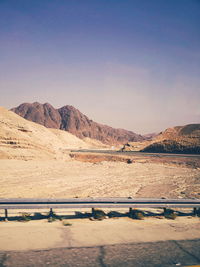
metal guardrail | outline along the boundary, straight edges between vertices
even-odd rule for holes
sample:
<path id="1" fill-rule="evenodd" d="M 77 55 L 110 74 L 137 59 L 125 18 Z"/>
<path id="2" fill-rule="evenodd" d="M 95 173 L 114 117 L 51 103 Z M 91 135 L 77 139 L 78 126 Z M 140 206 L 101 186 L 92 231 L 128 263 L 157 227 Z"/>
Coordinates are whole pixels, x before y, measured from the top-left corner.
<path id="1" fill-rule="evenodd" d="M 200 199 L 149 199 L 145 198 L 141 199 L 123 198 L 88 198 L 84 199 L 80 198 L 62 199 L 30 199 L 0 199 L 0 209 L 34 209 L 57 208 L 66 208 L 64 209 L 83 208 L 165 208 L 173 207 L 190 208 L 200 208 Z"/>
<path id="2" fill-rule="evenodd" d="M 176 207 L 183 208 L 194 208 L 194 214 L 196 214 L 197 208 L 200 208 L 200 199 L 147 199 L 118 198 L 89 198 L 83 199 L 79 198 L 63 199 L 28 199 L 30 198 L 22 199 L 16 199 L 0 199 L 0 209 L 3 209 L 5 212 L 5 219 L 9 218 L 8 217 L 8 210 L 15 209 L 50 209 L 51 214 L 54 208 L 61 209 L 72 209 L 93 208 L 91 209 L 98 208 L 130 208 L 128 209 L 137 208 L 172 208 Z"/>

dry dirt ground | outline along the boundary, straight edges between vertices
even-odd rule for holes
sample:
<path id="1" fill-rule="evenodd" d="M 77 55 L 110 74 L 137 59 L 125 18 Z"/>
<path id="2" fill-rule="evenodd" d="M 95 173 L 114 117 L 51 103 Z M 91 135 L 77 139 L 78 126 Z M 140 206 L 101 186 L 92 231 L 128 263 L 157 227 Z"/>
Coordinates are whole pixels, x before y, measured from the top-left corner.
<path id="1" fill-rule="evenodd" d="M 80 247 L 91 247 L 107 245 L 149 242 L 154 242 L 172 240 L 186 240 L 200 239 L 200 219 L 197 217 L 185 216 L 187 217 L 177 217 L 176 220 L 172 220 L 153 218 L 150 217 L 143 220 L 134 220 L 128 217 L 120 218 L 112 218 L 101 221 L 92 221 L 88 219 L 69 219 L 67 220 L 70 226 L 64 226 L 61 221 L 56 221 L 52 223 L 48 223 L 47 220 L 41 220 L 25 222 L 20 222 L 12 221 L 6 222 L 0 221 L 0 251 L 18 251 L 67 247 L 67 248 Z"/>
<path id="2" fill-rule="evenodd" d="M 188 265 L 200 263 L 199 251 L 194 245 L 200 238 L 199 217 L 185 216 L 173 220 L 154 218 L 146 218 L 140 222 L 129 218 L 109 219 L 102 221 L 91 221 L 87 219 L 66 219 L 71 226 L 65 226 L 59 221 L 49 223 L 45 220 L 25 222 L 10 221 L 6 222 L 0 221 L 0 266 L 20 267 L 35 266 L 40 267 L 47 266 L 82 266 L 86 267 L 103 266 L 174 266 L 182 262 Z M 126 161 L 107 161 L 87 162 L 77 161 L 73 159 L 63 160 L 6 160 L 0 160 L 0 198 L 35 198 L 102 197 L 164 197 L 168 198 L 189 197 L 200 197 L 200 168 L 187 167 L 183 164 L 179 165 L 162 162 L 149 162 L 145 160 L 135 161 L 128 165 Z M 188 248 L 180 249 L 180 244 L 186 240 L 191 243 Z M 152 264 L 146 265 L 152 257 Z M 148 254 L 144 260 L 144 250 Z M 138 246 L 142 249 L 136 253 Z M 95 249 L 97 256 L 93 259 Z M 164 242 L 161 250 L 160 242 Z M 5 216 L 1 210 L 0 216 Z M 157 248 L 152 252 L 152 246 Z M 81 259 L 83 253 L 85 260 Z M 171 249 L 174 244 L 179 244 Z M 8 216 L 12 216 L 11 211 Z"/>
<path id="3" fill-rule="evenodd" d="M 82 197 L 153 197 L 157 198 L 164 197 L 168 198 L 187 197 L 200 197 L 200 168 L 188 168 L 184 166 L 172 165 L 160 163 L 140 162 L 135 162 L 131 164 L 124 162 L 106 162 L 104 161 L 95 163 L 85 162 L 81 162 L 73 160 L 61 161 L 56 160 L 38 161 L 8 160 L 0 160 L 0 198 L 36 198 L 59 198 Z"/>

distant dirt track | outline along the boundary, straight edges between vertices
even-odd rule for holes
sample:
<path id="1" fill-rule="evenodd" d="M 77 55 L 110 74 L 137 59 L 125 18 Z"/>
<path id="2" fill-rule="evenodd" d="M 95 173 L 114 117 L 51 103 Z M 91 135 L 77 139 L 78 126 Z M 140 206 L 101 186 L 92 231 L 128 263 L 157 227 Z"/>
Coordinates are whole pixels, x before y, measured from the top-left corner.
<path id="1" fill-rule="evenodd" d="M 98 153 L 120 155 L 134 156 L 132 155 L 139 156 L 150 156 L 154 157 L 158 156 L 163 157 L 172 157 L 189 158 L 200 158 L 200 154 L 184 154 L 166 153 L 152 153 L 148 152 L 130 151 L 122 151 L 104 150 L 88 150 L 84 149 L 82 150 L 71 150 L 71 152 L 75 152 L 92 153 Z"/>
<path id="2" fill-rule="evenodd" d="M 104 161 L 123 162 L 128 163 L 130 164 L 135 162 L 150 163 L 164 163 L 166 164 L 182 166 L 192 168 L 200 168 L 200 155 L 196 155 L 174 154 L 154 153 L 132 152 L 121 152 L 106 150 L 72 150 L 70 154 L 69 154 L 71 158 L 73 158 L 78 161 L 96 163 Z"/>

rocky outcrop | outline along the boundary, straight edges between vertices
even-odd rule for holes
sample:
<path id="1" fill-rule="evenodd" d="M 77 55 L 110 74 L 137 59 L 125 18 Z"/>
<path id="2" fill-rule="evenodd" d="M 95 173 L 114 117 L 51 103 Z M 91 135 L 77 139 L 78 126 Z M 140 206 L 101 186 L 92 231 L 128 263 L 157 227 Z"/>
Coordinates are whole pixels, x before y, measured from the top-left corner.
<path id="1" fill-rule="evenodd" d="M 200 154 L 200 124 L 188 124 L 190 125 L 182 126 L 178 126 L 171 128 L 166 129 L 163 133 L 161 133 L 147 146 L 141 151 L 145 152 L 149 152 L 168 153 L 181 153 Z"/>
<path id="2" fill-rule="evenodd" d="M 11 110 L 24 118 L 29 120 L 43 125 L 49 128 L 54 128 L 58 129 L 65 130 L 73 134 L 82 139 L 86 137 L 98 140 L 105 144 L 115 145 L 122 144 L 127 142 L 136 141 L 141 141 L 145 139 L 144 137 L 131 131 L 129 131 L 122 129 L 117 129 L 104 125 L 95 122 L 91 120 L 77 109 L 69 105 L 56 109 L 48 103 L 42 104 L 36 102 L 32 104 L 28 103 L 23 104 Z"/>

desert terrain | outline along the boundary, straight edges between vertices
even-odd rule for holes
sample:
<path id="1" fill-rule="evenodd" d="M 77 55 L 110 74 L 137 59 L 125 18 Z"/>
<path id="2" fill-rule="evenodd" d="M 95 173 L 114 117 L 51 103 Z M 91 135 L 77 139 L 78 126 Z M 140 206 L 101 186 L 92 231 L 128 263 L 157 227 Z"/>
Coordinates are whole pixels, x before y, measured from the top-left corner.
<path id="1" fill-rule="evenodd" d="M 125 144 L 121 149 L 123 151 L 137 151 L 148 152 L 169 153 L 196 154 L 200 154 L 200 124 L 190 124 L 182 126 L 177 126 L 170 128 L 168 128 L 162 132 L 158 134 L 153 135 L 148 139 L 144 140 L 141 142 L 129 142 Z"/>
<path id="2" fill-rule="evenodd" d="M 94 162 L 80 161 L 69 157 L 64 160 L 28 160 L 4 159 L 0 160 L 0 172 L 1 176 L 0 185 L 0 198 L 49 198 L 114 197 L 135 197 L 141 198 L 145 197 L 156 198 L 182 198 L 199 197 L 200 187 L 199 179 L 200 175 L 200 168 L 194 168 L 183 165 L 169 164 L 169 162 L 147 162 L 143 160 L 129 164 L 125 161 L 101 161 Z M 188 240 L 200 238 L 199 223 L 199 218 L 192 217 L 192 209 L 184 211 L 189 214 L 172 221 L 164 218 L 148 217 L 141 221 L 134 220 L 128 217 L 112 219 L 112 218 L 102 221 L 91 221 L 88 219 L 81 219 L 73 218 L 74 212 L 92 212 L 89 210 L 77 211 L 67 210 L 63 211 L 59 210 L 55 210 L 56 214 L 63 214 L 67 215 L 72 219 L 67 219 L 68 226 L 64 226 L 61 220 L 49 224 L 47 220 L 32 221 L 24 223 L 11 220 L 8 222 L 0 221 L 0 235 L 1 243 L 0 250 L 4 251 L 53 249 L 54 248 L 93 247 L 107 245 L 125 244 L 154 242 L 172 240 Z M 9 211 L 9 216 L 19 216 L 24 211 L 18 210 Z M 0 214 L 1 219 L 4 215 L 3 209 Z M 43 214 L 47 214 L 48 210 L 42 210 Z M 128 210 L 123 210 L 119 211 L 125 214 Z M 159 214 L 162 210 L 153 210 Z M 30 210 L 29 213 L 38 212 Z M 130 232 L 135 233 L 130 236 Z"/>
<path id="3" fill-rule="evenodd" d="M 54 198 L 83 197 L 152 197 L 199 197 L 200 189 L 200 169 L 199 158 L 172 158 L 140 156 L 115 155 L 103 154 L 99 155 L 88 153 L 71 153 L 70 149 L 104 149 L 110 147 L 97 140 L 88 138 L 81 139 L 68 132 L 57 129 L 47 128 L 41 125 L 27 120 L 8 110 L 0 108 L 0 157 L 0 198 L 11 197 L 30 198 L 34 197 L 43 198 L 50 197 Z"/>
<path id="4" fill-rule="evenodd" d="M 149 163 L 137 162 L 130 164 L 123 162 L 116 162 L 106 161 L 94 163 L 77 161 L 73 159 L 63 161 L 59 160 L 45 160 L 41 161 L 33 160 L 28 161 L 22 160 L 1 160 L 0 163 L 1 184 L 0 195 L 1 198 L 18 198 L 59 198 L 82 197 L 158 197 L 156 198 L 164 197 L 168 198 L 187 197 L 199 197 L 200 187 L 200 172 L 199 168 L 191 168 L 165 164 L 161 163 Z"/>
<path id="5" fill-rule="evenodd" d="M 200 198 L 200 166 L 199 157 L 189 158 L 155 156 L 151 157 L 145 155 L 107 154 L 72 152 L 73 149 L 110 149 L 109 146 L 89 137 L 81 139 L 68 132 L 57 129 L 48 128 L 33 122 L 28 121 L 10 111 L 0 108 L 0 198 L 66 198 L 109 197 L 156 198 Z M 139 243 L 147 244 L 153 242 L 162 242 L 200 239 L 199 222 L 199 217 L 192 217 L 192 210 L 186 211 L 186 215 L 178 217 L 174 221 L 159 217 L 148 217 L 141 221 L 134 220 L 128 217 L 118 218 L 111 218 L 101 221 L 92 221 L 88 219 L 73 218 L 73 214 L 80 211 L 67 210 L 63 211 L 68 218 L 66 227 L 61 220 L 50 223 L 45 219 L 26 222 L 21 222 L 10 219 L 14 216 L 20 216 L 21 210 L 9 211 L 10 220 L 5 223 L 3 209 L 0 213 L 0 249 L 4 266 L 28 266 L 27 258 L 24 258 L 23 265 L 17 255 L 25 256 L 27 251 L 50 250 L 48 257 L 52 253 L 50 249 L 82 249 L 86 247 L 102 249 L 102 246 L 120 246 Z M 34 258 L 33 266 L 43 266 L 35 263 L 39 260 Z M 127 209 L 119 212 L 126 213 Z M 56 214 L 61 212 L 55 209 Z M 160 214 L 161 210 L 154 211 Z M 44 209 L 42 213 L 48 213 Z M 27 211 L 31 213 L 36 211 Z"/>
<path id="6" fill-rule="evenodd" d="M 105 144 L 110 145 L 120 145 L 129 141 L 140 141 L 145 139 L 143 136 L 134 132 L 123 129 L 112 128 L 112 127 L 95 122 L 82 113 L 74 107 L 70 105 L 66 105 L 56 110 L 52 105 L 48 103 L 42 104 L 38 102 L 32 103 L 24 103 L 10 110 L 14 112 L 20 116 L 30 121 L 32 121 L 42 125 L 48 128 L 52 128 L 59 129 L 69 132 L 81 139 L 87 138 L 91 138 L 99 141 Z"/>

